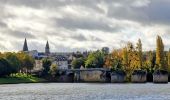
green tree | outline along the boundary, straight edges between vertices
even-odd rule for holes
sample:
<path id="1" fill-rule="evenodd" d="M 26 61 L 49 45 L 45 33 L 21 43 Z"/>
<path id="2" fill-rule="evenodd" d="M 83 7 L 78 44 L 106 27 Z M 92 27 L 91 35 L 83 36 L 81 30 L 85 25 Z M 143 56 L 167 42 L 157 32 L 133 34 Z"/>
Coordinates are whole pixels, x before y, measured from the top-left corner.
<path id="1" fill-rule="evenodd" d="M 164 45 L 161 37 L 159 36 L 157 36 L 156 45 L 157 43 L 156 54 L 156 63 L 158 67 L 158 69 L 168 70 L 167 69 L 165 65 L 164 67 Z"/>
<path id="2" fill-rule="evenodd" d="M 9 52 L 4 54 L 5 57 L 9 62 L 11 64 L 13 73 L 15 73 L 19 71 L 21 66 L 21 63 L 16 54 L 17 53 L 11 53 Z"/>
<path id="3" fill-rule="evenodd" d="M 31 70 L 34 66 L 35 61 L 34 60 L 33 58 L 24 52 L 19 52 L 16 54 L 18 59 L 19 59 L 21 65 L 20 70 L 22 72 L 26 72 L 26 73 Z"/>
<path id="4" fill-rule="evenodd" d="M 48 75 L 49 69 L 50 71 L 50 65 L 51 67 L 52 61 L 50 59 L 46 58 L 44 58 L 43 61 L 43 75 Z"/>
<path id="5" fill-rule="evenodd" d="M 149 71 L 153 72 L 154 70 L 154 69 L 156 62 L 156 56 L 155 52 L 149 51 L 146 56 L 148 56 L 148 60 L 147 58 L 145 62 L 147 63 L 149 70 Z"/>
<path id="6" fill-rule="evenodd" d="M 85 67 L 88 68 L 102 68 L 104 64 L 105 60 L 104 59 L 104 54 L 100 51 L 99 50 L 97 51 L 90 53 L 85 63 Z"/>
<path id="7" fill-rule="evenodd" d="M 86 59 L 82 57 L 80 58 L 74 59 L 71 64 L 72 66 L 72 68 L 78 69 L 82 66 L 85 67 L 85 63 Z"/>
<path id="8" fill-rule="evenodd" d="M 21 72 L 26 72 L 26 73 L 31 71 L 31 70 L 34 66 L 35 62 L 34 58 L 33 58 L 24 52 L 18 52 L 17 54 L 17 58 L 18 58 L 21 64 L 21 69 L 20 67 Z"/>
<path id="9" fill-rule="evenodd" d="M 52 64 L 50 67 L 50 74 L 53 76 L 51 77 L 55 77 L 57 73 L 58 67 L 56 64 Z"/>
<path id="10" fill-rule="evenodd" d="M 26 54 L 23 60 L 25 61 L 23 61 L 24 63 L 23 64 L 29 73 L 31 70 L 34 66 L 35 61 L 34 60 L 31 56 L 27 55 Z"/>
<path id="11" fill-rule="evenodd" d="M 12 73 L 12 69 L 11 64 L 7 61 L 9 60 L 5 60 L 7 59 L 1 57 L 0 60 L 0 77 L 7 76 L 5 75 L 10 75 Z"/>

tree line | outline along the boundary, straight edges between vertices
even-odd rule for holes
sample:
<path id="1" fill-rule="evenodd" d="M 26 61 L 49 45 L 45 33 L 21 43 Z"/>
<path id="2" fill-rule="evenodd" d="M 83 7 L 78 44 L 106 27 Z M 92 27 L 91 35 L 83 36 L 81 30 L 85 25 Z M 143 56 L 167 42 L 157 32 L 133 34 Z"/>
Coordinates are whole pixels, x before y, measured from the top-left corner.
<path id="1" fill-rule="evenodd" d="M 125 71 L 128 75 L 131 75 L 132 74 L 134 70 L 145 70 L 152 73 L 156 70 L 161 70 L 170 71 L 170 51 L 164 51 L 164 44 L 161 37 L 159 36 L 157 36 L 156 41 L 156 50 L 154 51 L 143 51 L 142 44 L 141 40 L 139 38 L 135 46 L 133 43 L 129 42 L 122 48 L 113 50 L 111 53 L 107 54 L 105 54 L 102 50 L 98 50 L 90 53 L 88 56 L 89 57 L 79 57 L 72 61 L 72 67 L 75 68 L 79 68 L 82 66 L 86 68 L 107 68 L 113 70 L 121 70 Z"/>

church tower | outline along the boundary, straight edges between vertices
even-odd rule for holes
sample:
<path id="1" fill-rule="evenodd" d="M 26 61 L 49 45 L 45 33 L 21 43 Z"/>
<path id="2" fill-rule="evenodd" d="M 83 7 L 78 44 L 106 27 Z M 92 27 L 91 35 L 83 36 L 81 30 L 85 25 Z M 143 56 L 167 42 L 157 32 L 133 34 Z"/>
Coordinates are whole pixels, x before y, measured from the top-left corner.
<path id="1" fill-rule="evenodd" d="M 47 41 L 45 49 L 45 54 L 48 54 L 46 55 L 50 54 L 50 49 L 48 41 Z"/>
<path id="2" fill-rule="evenodd" d="M 27 41 L 26 37 L 25 39 L 23 49 L 23 51 L 26 51 L 24 52 L 28 51 Z"/>

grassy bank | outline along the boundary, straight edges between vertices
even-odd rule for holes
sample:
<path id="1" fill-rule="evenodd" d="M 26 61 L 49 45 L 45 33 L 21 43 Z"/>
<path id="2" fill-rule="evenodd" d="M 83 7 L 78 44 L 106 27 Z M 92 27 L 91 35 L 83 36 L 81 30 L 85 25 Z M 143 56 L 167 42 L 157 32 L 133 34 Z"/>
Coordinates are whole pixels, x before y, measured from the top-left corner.
<path id="1" fill-rule="evenodd" d="M 25 74 L 17 73 L 18 74 L 13 74 L 7 77 L 0 78 L 0 84 L 11 84 L 26 83 L 35 83 L 44 82 L 47 80 L 40 78 Z"/>

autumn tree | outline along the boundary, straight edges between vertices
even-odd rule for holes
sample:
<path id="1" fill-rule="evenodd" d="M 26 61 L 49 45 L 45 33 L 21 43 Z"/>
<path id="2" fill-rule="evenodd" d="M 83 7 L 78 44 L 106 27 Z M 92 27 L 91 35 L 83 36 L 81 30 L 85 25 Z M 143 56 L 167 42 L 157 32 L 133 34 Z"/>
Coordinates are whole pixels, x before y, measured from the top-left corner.
<path id="1" fill-rule="evenodd" d="M 142 44 L 140 39 L 139 38 L 137 45 L 136 49 L 137 49 L 138 58 L 139 62 L 139 67 L 141 68 L 142 67 L 143 59 L 142 48 Z"/>
<path id="2" fill-rule="evenodd" d="M 130 79 L 130 77 L 134 70 L 139 69 L 139 61 L 140 63 L 139 58 L 138 54 L 139 54 L 137 50 L 135 50 L 134 45 L 130 42 L 128 42 L 127 45 L 123 50 L 123 56 L 122 54 L 123 60 L 123 65 L 125 70 L 127 74 L 127 78 Z M 141 46 L 140 48 L 141 44 L 139 42 L 139 47 L 140 49 L 139 50 L 141 51 Z"/>
<path id="3" fill-rule="evenodd" d="M 129 66 L 129 65 L 128 52 L 126 47 L 123 48 L 123 53 L 122 58 L 123 56 L 123 61 L 122 62 L 124 66 L 128 68 Z"/>
<path id="4" fill-rule="evenodd" d="M 156 63 L 158 68 L 156 69 L 161 69 L 166 70 L 167 69 L 165 65 L 164 67 L 164 45 L 161 37 L 159 36 L 157 36 L 156 45 L 157 45 L 156 50 Z"/>
<path id="5" fill-rule="evenodd" d="M 114 69 L 112 70 L 122 69 L 122 50 L 120 49 L 118 50 L 113 50 L 111 54 L 107 55 L 105 62 L 105 66 L 103 67 L 107 68 Z"/>
<path id="6" fill-rule="evenodd" d="M 170 73 L 170 48 L 167 55 L 168 57 L 168 70 Z"/>
<path id="7" fill-rule="evenodd" d="M 135 49 L 132 43 L 130 42 L 128 42 L 127 47 L 128 52 L 127 50 L 128 54 L 128 62 L 129 66 L 128 66 L 130 70 L 131 74 L 135 69 L 139 69 L 139 65 L 138 62 L 139 64 L 138 53 Z"/>

